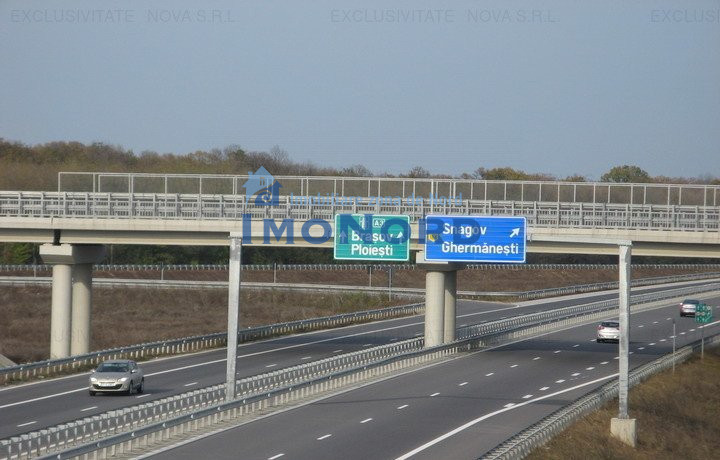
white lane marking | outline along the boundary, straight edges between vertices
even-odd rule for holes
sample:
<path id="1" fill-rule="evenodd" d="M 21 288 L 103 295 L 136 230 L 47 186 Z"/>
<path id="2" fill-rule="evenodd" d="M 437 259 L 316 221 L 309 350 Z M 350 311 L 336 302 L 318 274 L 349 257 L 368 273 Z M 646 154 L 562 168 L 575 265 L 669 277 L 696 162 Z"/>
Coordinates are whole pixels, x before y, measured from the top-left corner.
<path id="1" fill-rule="evenodd" d="M 619 360 L 619 357 L 617 356 L 612 359 L 616 360 Z"/>
<path id="2" fill-rule="evenodd" d="M 368 418 L 366 419 L 361 421 L 360 423 L 363 424 L 373 420 L 373 418 Z"/>
<path id="3" fill-rule="evenodd" d="M 576 372 L 577 373 L 572 373 L 571 376 L 576 377 L 580 375 L 580 373 Z"/>
<path id="4" fill-rule="evenodd" d="M 394 338 L 390 339 L 390 342 L 393 342 L 398 340 L 398 338 Z"/>
<path id="5" fill-rule="evenodd" d="M 81 412 L 87 411 L 91 410 L 96 409 L 99 407 L 97 406 L 92 406 L 87 408 L 81 409 Z"/>
<path id="6" fill-rule="evenodd" d="M 339 350 L 335 350 L 331 353 L 338 353 L 344 351 L 341 349 L 337 349 Z M 398 339 L 393 339 L 396 340 Z"/>
<path id="7" fill-rule="evenodd" d="M 268 368 L 271 368 L 276 366 L 278 365 L 274 363 L 272 364 L 267 365 L 264 367 Z"/>
<path id="8" fill-rule="evenodd" d="M 658 324 L 658 321 L 653 321 L 653 324 Z"/>
<path id="9" fill-rule="evenodd" d="M 590 339 L 590 342 L 596 342 L 596 339 Z"/>
<path id="10" fill-rule="evenodd" d="M 558 383 L 559 384 L 565 382 L 565 380 L 564 379 L 560 379 L 558 380 L 554 383 Z"/>
<path id="11" fill-rule="evenodd" d="M 644 347 L 638 347 L 638 350 L 643 350 L 646 348 Z"/>
<path id="12" fill-rule="evenodd" d="M 488 377 L 494 375 L 494 373 L 492 372 L 487 374 L 486 373 L 486 377 Z"/>
<path id="13" fill-rule="evenodd" d="M 558 350 L 554 351 L 554 355 L 555 354 L 561 353 L 561 350 Z"/>
<path id="14" fill-rule="evenodd" d="M 533 397 L 533 395 L 531 394 L 526 394 L 528 395 L 524 395 L 523 398 L 524 399 L 529 399 Z"/>
<path id="15" fill-rule="evenodd" d="M 463 386 L 468 384 L 467 380 L 466 382 L 463 382 L 458 385 L 459 386 Z"/>
<path id="16" fill-rule="evenodd" d="M 542 358 L 538 357 L 534 357 L 533 360 L 539 360 Z"/>
<path id="17" fill-rule="evenodd" d="M 645 325 L 639 325 L 636 327 L 641 328 L 645 327 L 643 326 Z"/>
<path id="18" fill-rule="evenodd" d="M 668 320 L 668 321 L 672 319 L 673 318 L 669 317 L 665 319 Z"/>
<path id="19" fill-rule="evenodd" d="M 651 343 L 649 343 L 649 346 L 653 346 L 657 344 L 654 342 Z"/>
<path id="20" fill-rule="evenodd" d="M 542 387 L 538 390 L 541 391 L 545 391 L 549 389 L 549 387 L 545 386 L 546 387 Z"/>
<path id="21" fill-rule="evenodd" d="M 579 344 L 575 344 L 574 346 L 573 344 L 573 348 L 579 347 L 580 345 Z"/>
<path id="22" fill-rule="evenodd" d="M 467 323 L 463 323 L 465 324 L 461 324 L 460 327 L 466 327 L 467 325 Z"/>
<path id="23" fill-rule="evenodd" d="M 628 353 L 629 355 L 634 354 L 634 351 L 629 351 Z"/>
<path id="24" fill-rule="evenodd" d="M 307 360 L 312 358 L 312 356 L 304 356 L 306 357 L 301 357 L 301 360 Z"/>
<path id="25" fill-rule="evenodd" d="M 512 403 L 505 405 L 505 408 L 486 414 L 462 425 L 428 442 L 397 458 L 396 460 L 405 460 L 455 435 L 483 421 L 500 414 L 535 402 L 554 397 L 586 386 L 591 385 L 616 377 L 618 374 L 616 373 L 611 375 L 603 377 L 552 393 L 540 397 L 516 404 Z"/>
<path id="26" fill-rule="evenodd" d="M 21 424 L 17 425 L 17 427 L 23 427 L 31 425 L 37 423 L 37 421 L 30 421 L 32 422 L 28 422 Z"/>
<path id="27" fill-rule="evenodd" d="M 402 405 L 396 408 L 399 410 L 401 410 L 409 406 L 408 404 L 403 404 L 405 405 Z"/>
<path id="28" fill-rule="evenodd" d="M 150 394 L 152 393 L 144 393 L 144 394 L 137 396 L 136 395 L 136 399 L 139 399 L 144 398 L 152 395 Z"/>
<path id="29" fill-rule="evenodd" d="M 76 389 L 54 394 L 44 396 L 40 397 L 8 404 L 0 406 L 0 409 L 6 408 L 33 402 L 48 399 L 53 397 L 60 396 L 87 390 L 87 386 L 82 388 Z"/>
<path id="30" fill-rule="evenodd" d="M 430 395 L 432 397 L 436 396 L 440 394 L 439 392 L 436 392 Z"/>
<path id="31" fill-rule="evenodd" d="M 198 384 L 198 382 L 191 382 L 189 383 L 184 385 L 184 387 L 186 387 L 193 386 Z"/>
<path id="32" fill-rule="evenodd" d="M 327 434 L 317 438 L 318 441 L 323 440 L 328 438 L 332 436 L 332 434 Z"/>
<path id="33" fill-rule="evenodd" d="M 610 364 L 609 363 L 609 361 L 604 361 L 599 364 L 604 365 Z"/>
<path id="34" fill-rule="evenodd" d="M 518 366 L 517 364 L 514 364 L 509 367 L 514 368 Z"/>
<path id="35" fill-rule="evenodd" d="M 680 335 L 684 335 L 687 333 L 685 332 L 680 332 Z"/>
<path id="36" fill-rule="evenodd" d="M 694 327 L 693 329 L 690 329 L 690 332 L 694 332 L 695 331 Z"/>
<path id="37" fill-rule="evenodd" d="M 419 336 L 422 335 L 422 333 L 418 333 L 413 336 L 417 337 Z"/>
<path id="38" fill-rule="evenodd" d="M 281 453 L 274 456 L 268 458 L 268 460 L 275 460 L 285 455 L 284 453 Z"/>
<path id="39" fill-rule="evenodd" d="M 592 367 L 587 367 L 586 370 L 593 370 L 596 368 L 594 367 L 590 366 Z"/>
<path id="40" fill-rule="evenodd" d="M 665 339 L 660 339 L 660 342 L 664 342 L 667 340 Z"/>

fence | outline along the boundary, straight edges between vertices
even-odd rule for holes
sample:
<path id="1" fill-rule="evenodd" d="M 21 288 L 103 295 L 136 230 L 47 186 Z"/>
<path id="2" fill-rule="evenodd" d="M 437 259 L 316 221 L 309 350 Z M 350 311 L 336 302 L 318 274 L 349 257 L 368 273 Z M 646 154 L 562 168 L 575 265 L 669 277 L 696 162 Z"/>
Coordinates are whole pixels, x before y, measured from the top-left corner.
<path id="1" fill-rule="evenodd" d="M 241 393 L 235 401 L 225 404 L 220 403 L 224 398 L 224 385 L 218 385 L 132 407 L 110 412 L 0 441 L 0 450 L 8 459 L 39 455 L 55 450 L 69 450 L 56 458 L 66 458 L 100 450 L 102 456 L 112 454 L 118 445 L 123 449 L 130 449 L 140 443 L 161 438 L 180 431 L 198 427 L 198 423 L 214 423 L 226 417 L 235 417 L 273 405 L 282 404 L 388 372 L 499 341 L 499 333 L 506 338 L 516 338 L 525 327 L 550 329 L 555 322 L 557 327 L 588 320 L 588 315 L 600 316 L 617 307 L 617 299 L 487 322 L 460 329 L 457 342 L 423 350 L 423 338 L 417 338 L 312 362 L 245 379 L 238 382 Z M 718 290 L 716 285 L 633 296 L 631 304 L 636 305 L 685 295 Z"/>
<path id="2" fill-rule="evenodd" d="M 365 197 L 349 203 L 293 203 L 290 196 L 280 197 L 280 204 L 276 206 L 259 205 L 241 195 L 208 195 L 89 193 L 41 192 L 0 192 L 0 216 L 9 217 L 123 219 L 148 219 L 208 221 L 239 220 L 246 216 L 256 219 L 324 219 L 330 221 L 339 213 L 390 214 L 408 215 L 413 222 L 429 214 L 437 213 L 462 215 L 517 216 L 526 217 L 530 227 L 565 228 L 615 228 L 648 230 L 717 231 L 720 227 L 720 208 L 708 206 L 627 204 L 522 201 L 482 201 L 476 200 L 385 203 Z"/>
<path id="3" fill-rule="evenodd" d="M 473 200 L 523 201 L 621 204 L 712 206 L 720 206 L 720 185 L 615 183 L 599 182 L 521 181 L 499 181 L 456 179 L 346 177 L 321 176 L 276 176 L 272 178 L 281 183 L 283 194 L 324 199 L 335 197 L 382 197 L 407 200 L 434 197 L 458 198 Z M 211 194 L 232 195 L 245 194 L 244 184 L 250 177 L 245 175 L 159 174 L 137 173 L 105 173 L 59 172 L 58 177 L 58 192 L 150 193 L 155 194 Z"/>

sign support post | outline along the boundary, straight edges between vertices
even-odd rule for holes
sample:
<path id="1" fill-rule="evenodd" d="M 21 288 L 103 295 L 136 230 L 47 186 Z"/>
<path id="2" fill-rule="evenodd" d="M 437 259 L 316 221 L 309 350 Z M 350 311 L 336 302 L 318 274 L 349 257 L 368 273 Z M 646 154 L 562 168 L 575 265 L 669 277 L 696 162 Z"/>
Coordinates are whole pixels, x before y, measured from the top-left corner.
<path id="1" fill-rule="evenodd" d="M 230 402 L 235 399 L 236 393 L 236 375 L 239 317 L 241 274 L 241 257 L 242 239 L 239 234 L 230 233 L 230 251 L 229 268 L 228 291 L 228 320 L 227 343 L 226 384 L 226 401 Z"/>

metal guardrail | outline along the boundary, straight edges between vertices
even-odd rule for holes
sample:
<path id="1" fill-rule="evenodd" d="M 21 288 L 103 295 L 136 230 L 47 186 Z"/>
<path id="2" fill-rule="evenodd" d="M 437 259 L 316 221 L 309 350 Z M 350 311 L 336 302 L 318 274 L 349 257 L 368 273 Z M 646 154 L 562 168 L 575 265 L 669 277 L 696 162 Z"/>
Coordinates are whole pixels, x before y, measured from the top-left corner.
<path id="1" fill-rule="evenodd" d="M 565 228 L 616 228 L 645 230 L 716 231 L 720 228 L 720 206 L 653 205 L 528 201 L 455 200 L 399 203 L 362 198 L 352 202 L 330 203 L 296 203 L 291 196 L 280 196 L 278 206 L 257 205 L 243 195 L 206 195 L 93 193 L 41 192 L 0 192 L 0 216 L 4 217 L 187 220 L 199 221 L 240 220 L 245 214 L 255 219 L 333 219 L 337 213 L 405 214 L 414 222 L 431 213 L 498 216 L 524 216 L 530 227 Z"/>
<path id="2" fill-rule="evenodd" d="M 66 372 L 97 364 L 104 359 L 141 359 L 158 355 L 184 353 L 209 348 L 220 347 L 226 345 L 226 333 L 210 334 L 116 348 L 66 358 L 22 364 L 10 367 L 0 368 L 0 384 L 44 375 Z M 423 302 L 406 305 L 290 322 L 246 329 L 239 333 L 239 343 L 301 331 L 342 326 L 360 321 L 376 320 L 423 313 L 425 308 Z M 491 293 L 478 291 L 457 291 L 460 296 L 509 296 L 525 299 L 531 299 L 617 288 L 619 282 L 607 282 L 528 291 Z M 719 273 L 699 273 L 692 274 L 632 280 L 630 286 L 643 286 L 720 277 Z M 138 280 L 125 280 L 107 279 L 108 284 L 114 285 L 120 282 L 136 283 Z M 392 288 L 397 292 L 407 291 L 421 293 L 423 289 L 401 288 Z M 332 285 L 313 285 L 312 288 L 326 290 L 336 288 Z M 152 287 L 173 282 L 153 280 Z M 188 282 L 182 280 L 177 287 L 188 288 Z M 253 284 L 266 284 L 269 289 L 276 286 L 269 283 L 249 283 Z M 38 279 L 29 278 L 26 283 L 36 283 Z M 223 282 L 212 282 L 224 288 Z M 386 288 L 378 288 L 379 292 L 384 292 Z M 43 281 L 50 284 L 50 278 Z M 365 292 L 368 287 L 361 287 Z"/>
<path id="3" fill-rule="evenodd" d="M 453 197 L 475 200 L 532 201 L 669 205 L 715 206 L 720 205 L 720 186 L 695 184 L 620 183 L 600 182 L 530 181 L 377 177 L 312 176 L 273 176 L 282 185 L 284 193 L 302 196 L 387 197 L 411 198 L 436 196 Z M 105 192 L 114 193 L 245 194 L 244 183 L 249 179 L 249 175 L 169 174 L 90 172 L 58 172 L 58 192 Z"/>
<path id="4" fill-rule="evenodd" d="M 109 359 L 141 359 L 158 355 L 185 353 L 203 349 L 224 346 L 227 342 L 227 333 L 216 333 L 206 335 L 154 342 L 110 349 L 64 358 L 17 365 L 0 369 L 0 383 L 43 375 L 69 371 L 97 364 L 101 361 Z M 385 308 L 275 324 L 245 329 L 238 333 L 238 343 L 322 328 L 337 327 L 354 323 L 359 321 L 380 320 L 406 315 L 417 314 L 424 310 L 424 304 L 416 303 L 401 306 Z"/>
<path id="5" fill-rule="evenodd" d="M 283 290 L 316 291 L 359 292 L 378 294 L 390 293 L 394 296 L 422 296 L 425 292 L 425 288 L 415 288 L 392 286 L 365 286 L 330 284 L 307 283 L 242 282 L 245 289 L 274 289 Z M 511 297 L 521 299 L 532 299 L 613 289 L 618 287 L 618 281 L 596 283 L 523 291 L 477 291 L 461 290 L 456 293 L 464 297 Z M 227 281 L 172 280 L 138 279 L 94 278 L 94 285 L 100 287 L 138 287 L 168 289 L 187 289 L 191 288 L 208 289 L 227 289 Z M 630 284 L 635 287 L 687 281 L 720 278 L 720 272 L 705 272 L 661 277 L 644 278 L 632 280 Z M 0 276 L 0 285 L 24 286 L 33 285 L 49 285 L 53 282 L 51 277 L 44 277 Z"/>
<path id="6" fill-rule="evenodd" d="M 523 458 L 569 426 L 573 421 L 594 410 L 618 395 L 618 381 L 612 381 L 589 393 L 578 400 L 556 411 L 497 446 L 480 458 L 484 460 L 514 460 Z M 687 360 L 700 345 L 700 341 L 696 341 L 671 354 L 665 355 L 630 372 L 629 377 L 629 386 L 634 386 L 646 379 L 650 376 L 672 367 L 674 363 L 679 363 Z M 705 339 L 705 344 L 710 344 L 720 342 L 720 334 L 716 334 Z"/>
<path id="7" fill-rule="evenodd" d="M 424 338 L 417 338 L 325 359 L 243 379 L 237 382 L 241 393 L 234 403 L 217 405 L 224 399 L 224 385 L 217 385 L 132 407 L 106 413 L 0 441 L 0 453 L 4 453 L 8 459 L 45 454 L 50 450 L 72 449 L 70 453 L 59 457 L 65 458 L 128 441 L 207 416 L 217 416 L 221 412 L 232 409 L 237 417 L 237 408 L 253 404 L 249 411 L 268 406 L 268 398 L 275 398 L 275 403 L 306 396 L 308 385 L 319 384 L 321 390 L 335 387 L 343 381 L 337 377 L 349 378 L 353 372 L 366 371 L 379 366 L 388 366 L 397 370 L 399 359 L 414 359 L 413 363 L 470 349 L 477 345 L 476 340 L 486 337 L 490 340 L 497 334 L 508 334 L 531 327 L 537 328 L 556 322 L 566 324 L 587 319 L 589 315 L 601 315 L 609 310 L 617 308 L 618 300 L 609 300 L 589 304 L 518 316 L 474 325 L 459 329 L 457 342 L 423 350 Z M 632 296 L 631 305 L 718 290 L 716 285 L 697 287 Z M 191 412 L 180 415 L 184 411 Z"/>
<path id="8" fill-rule="evenodd" d="M 242 266 L 243 271 L 269 271 L 273 270 L 284 271 L 327 271 L 372 270 L 418 270 L 417 264 L 362 264 L 247 264 Z M 228 271 L 228 264 L 95 264 L 92 269 L 101 271 Z M 617 264 L 468 264 L 464 268 L 476 270 L 617 270 Z M 720 269 L 720 264 L 632 264 L 631 269 L 703 270 Z M 0 264 L 0 271 L 52 271 L 52 265 L 43 264 Z"/>

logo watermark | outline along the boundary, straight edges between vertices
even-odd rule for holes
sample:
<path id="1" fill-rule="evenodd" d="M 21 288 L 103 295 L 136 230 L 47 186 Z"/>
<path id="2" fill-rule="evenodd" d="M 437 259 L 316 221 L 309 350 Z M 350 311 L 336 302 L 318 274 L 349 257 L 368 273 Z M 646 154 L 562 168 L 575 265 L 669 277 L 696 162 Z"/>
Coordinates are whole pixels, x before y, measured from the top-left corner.
<path id="1" fill-rule="evenodd" d="M 553 23 L 558 22 L 557 16 L 550 10 L 532 9 L 467 9 L 463 10 L 449 9 L 368 9 L 359 8 L 355 9 L 330 9 L 330 22 L 334 23 L 355 24 L 452 24 L 460 23 L 475 24 L 494 24 Z"/>
<path id="2" fill-rule="evenodd" d="M 720 24 L 720 9 L 669 9 L 667 10 L 658 9 L 650 11 L 650 22 L 655 23 L 693 23 Z"/>
<path id="3" fill-rule="evenodd" d="M 277 206 L 279 203 L 279 190 L 282 186 L 262 165 L 255 173 L 249 172 L 249 178 L 243 186 L 246 191 L 246 198 L 249 202 L 255 195 L 254 205 Z"/>
<path id="4" fill-rule="evenodd" d="M 139 23 L 162 24 L 210 24 L 233 23 L 239 22 L 240 15 L 231 10 L 211 9 L 146 9 L 142 10 L 114 8 L 110 9 L 14 9 L 10 11 L 10 22 L 25 24 L 50 23 L 77 24 L 132 24 Z"/>

